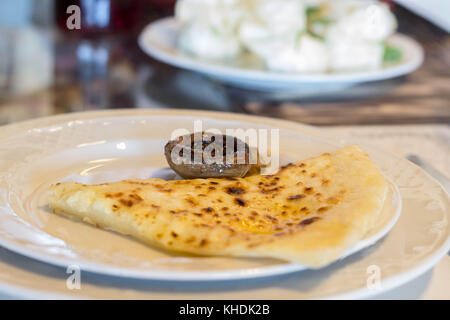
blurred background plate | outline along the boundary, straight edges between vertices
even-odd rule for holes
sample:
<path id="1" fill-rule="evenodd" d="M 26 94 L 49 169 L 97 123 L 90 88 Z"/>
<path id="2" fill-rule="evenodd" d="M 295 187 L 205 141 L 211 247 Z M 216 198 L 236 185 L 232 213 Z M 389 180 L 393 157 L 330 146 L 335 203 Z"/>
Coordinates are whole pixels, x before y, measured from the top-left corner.
<path id="1" fill-rule="evenodd" d="M 180 51 L 177 46 L 177 39 L 180 28 L 174 18 L 165 18 L 153 22 L 145 28 L 139 38 L 139 44 L 142 50 L 154 58 L 173 66 L 198 72 L 225 83 L 238 87 L 261 90 L 290 90 L 298 88 L 307 91 L 316 91 L 319 85 L 322 92 L 330 92 L 348 87 L 359 83 L 387 79 L 404 75 L 416 70 L 422 63 L 424 56 L 422 47 L 415 41 L 409 37 L 399 34 L 395 34 L 388 39 L 387 43 L 401 50 L 403 55 L 402 60 L 394 65 L 384 67 L 378 70 L 347 73 L 303 74 L 286 74 L 260 70 L 246 69 L 206 62 L 189 56 Z"/>

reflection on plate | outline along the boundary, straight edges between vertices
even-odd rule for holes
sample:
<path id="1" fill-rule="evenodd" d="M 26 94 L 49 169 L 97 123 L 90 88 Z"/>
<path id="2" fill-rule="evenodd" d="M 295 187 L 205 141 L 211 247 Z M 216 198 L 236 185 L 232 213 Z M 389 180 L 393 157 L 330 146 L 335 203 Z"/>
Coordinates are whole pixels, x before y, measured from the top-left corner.
<path id="1" fill-rule="evenodd" d="M 198 60 L 183 53 L 177 48 L 176 41 L 179 31 L 179 26 L 173 18 L 165 18 L 152 23 L 145 28 L 139 38 L 139 44 L 143 51 L 154 58 L 174 66 L 204 74 L 212 78 L 234 86 L 262 90 L 286 90 L 296 88 L 310 89 L 319 85 L 327 90 L 348 87 L 357 83 L 387 79 L 404 75 L 413 71 L 419 67 L 423 60 L 423 49 L 416 41 L 404 35 L 396 34 L 389 38 L 387 43 L 401 50 L 403 54 L 402 60 L 394 65 L 385 67 L 379 70 L 348 73 L 306 74 L 284 74 L 261 70 L 238 68 L 233 66 L 210 63 Z"/>

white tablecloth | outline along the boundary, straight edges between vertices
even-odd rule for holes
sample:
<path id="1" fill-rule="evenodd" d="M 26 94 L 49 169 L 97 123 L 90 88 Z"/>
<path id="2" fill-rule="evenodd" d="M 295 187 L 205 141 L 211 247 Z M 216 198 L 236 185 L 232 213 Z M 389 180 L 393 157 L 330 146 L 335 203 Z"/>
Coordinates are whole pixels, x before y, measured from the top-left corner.
<path id="1" fill-rule="evenodd" d="M 326 129 L 332 133 L 343 137 L 354 138 L 379 147 L 384 150 L 403 156 L 410 154 L 417 154 L 436 168 L 448 177 L 450 177 L 450 126 L 440 125 L 403 125 L 401 126 L 370 126 L 358 127 L 354 126 L 332 127 Z M 382 299 L 450 299 L 450 256 L 447 255 L 431 270 L 422 276 L 401 287 L 375 297 Z"/>

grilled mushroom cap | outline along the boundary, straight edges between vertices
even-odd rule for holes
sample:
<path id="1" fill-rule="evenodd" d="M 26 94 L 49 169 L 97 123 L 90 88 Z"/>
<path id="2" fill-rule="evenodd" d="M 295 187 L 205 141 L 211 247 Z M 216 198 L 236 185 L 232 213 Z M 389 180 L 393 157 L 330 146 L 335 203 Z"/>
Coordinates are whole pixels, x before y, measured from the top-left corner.
<path id="1" fill-rule="evenodd" d="M 207 132 L 200 133 L 182 136 L 174 140 L 169 141 L 165 146 L 165 156 L 170 167 L 178 174 L 185 179 L 207 178 L 241 177 L 245 176 L 252 166 L 250 150 L 248 144 L 235 137 L 210 133 Z"/>

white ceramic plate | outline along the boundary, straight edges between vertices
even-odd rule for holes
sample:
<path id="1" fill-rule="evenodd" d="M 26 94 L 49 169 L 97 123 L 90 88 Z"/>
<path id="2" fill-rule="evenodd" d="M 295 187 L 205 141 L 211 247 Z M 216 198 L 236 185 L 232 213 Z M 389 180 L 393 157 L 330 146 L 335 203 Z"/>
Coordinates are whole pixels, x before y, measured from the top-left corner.
<path id="1" fill-rule="evenodd" d="M 402 198 L 402 213 L 392 230 L 381 240 L 374 245 L 320 270 L 309 270 L 253 280 L 198 282 L 135 280 L 127 278 L 104 276 L 82 271 L 81 290 L 69 290 L 66 285 L 67 274 L 65 269 L 43 263 L 0 249 L 0 290 L 15 296 L 49 298 L 116 298 L 139 299 L 243 299 L 247 298 L 262 299 L 362 298 L 389 290 L 415 278 L 429 269 L 450 250 L 450 200 L 444 190 L 421 169 L 404 159 L 391 155 L 372 147 L 364 146 L 379 167 L 399 188 Z M 34 143 L 36 152 L 41 151 L 44 159 L 50 148 L 71 143 L 71 136 L 75 134 L 77 126 L 84 126 L 93 123 L 98 123 L 98 119 L 121 117 L 126 123 L 132 116 L 140 121 L 154 117 L 166 116 L 204 118 L 277 127 L 292 133 L 293 137 L 302 137 L 302 145 L 307 147 L 302 155 L 309 156 L 309 152 L 315 153 L 329 150 L 337 144 L 349 144 L 354 142 L 331 139 L 315 128 L 284 121 L 234 114 L 194 111 L 124 110 L 73 114 L 41 119 L 0 128 L 0 139 L 4 140 L 19 135 L 43 132 L 35 128 L 50 128 L 52 132 L 66 132 L 57 139 L 33 140 L 26 143 Z M 108 241 L 121 236 L 109 233 L 98 235 L 103 232 L 81 224 L 75 227 L 64 225 L 62 230 L 53 230 L 63 234 L 66 228 L 66 237 L 72 237 L 75 245 L 100 246 L 107 245 L 99 241 L 92 243 L 92 236 L 97 240 Z M 367 283 L 374 267 L 379 268 L 381 284 L 378 289 L 367 288 Z M 87 143 L 96 137 L 96 131 L 101 133 L 104 126 L 108 127 L 109 120 L 97 127 L 94 132 L 86 131 L 83 140 Z M 16 147 L 2 145 L 0 150 L 14 150 L 26 158 L 27 150 L 17 143 Z M 56 244 L 46 241 L 50 238 L 44 229 L 37 247 L 44 243 L 49 249 Z M 26 233 L 16 240 L 19 245 L 23 243 L 33 249 L 33 240 L 26 239 Z M 65 218 L 43 228 L 57 228 L 56 223 L 67 223 Z M 52 171 L 41 172 L 42 176 L 53 176 L 57 173 Z M 71 231 L 78 232 L 82 225 L 85 232 L 80 235 Z M 323 146 L 322 150 L 309 148 L 314 145 Z M 164 125 L 151 122 L 157 129 Z M 136 248 L 124 238 L 130 244 L 131 254 Z M 3 177 L 9 175 L 0 168 Z M 71 131 L 64 131 L 65 126 L 71 127 Z M 5 201 L 4 193 L 0 193 L 1 199 Z M 60 250 L 57 243 L 56 251 Z"/>
<path id="2" fill-rule="evenodd" d="M 264 90 L 276 90 L 301 88 L 305 89 L 318 88 L 329 90 L 347 87 L 359 83 L 387 79 L 404 75 L 417 69 L 423 63 L 423 49 L 416 41 L 404 35 L 396 34 L 388 39 L 388 43 L 400 49 L 403 54 L 402 60 L 397 64 L 373 71 L 346 73 L 304 74 L 296 74 L 278 73 L 262 70 L 254 70 L 210 63 L 188 56 L 179 50 L 176 43 L 180 27 L 174 18 L 165 18 L 152 23 L 143 30 L 139 38 L 139 44 L 142 50 L 151 56 L 170 65 L 198 72 L 233 86 Z"/>
<path id="3" fill-rule="evenodd" d="M 50 185 L 60 181 L 73 181 L 90 184 L 118 181 L 126 179 L 155 177 L 169 179 L 176 176 L 168 167 L 163 153 L 164 145 L 170 138 L 173 131 L 182 127 L 193 131 L 195 117 L 183 116 L 154 115 L 107 118 L 99 118 L 87 121 L 71 121 L 16 134 L 0 141 L 0 158 L 4 160 L 0 168 L 4 174 L 0 176 L 0 194 L 4 194 L 0 201 L 0 245 L 19 253 L 42 261 L 60 266 L 78 265 L 82 270 L 105 274 L 145 279 L 192 281 L 226 280 L 261 277 L 302 270 L 305 266 L 269 259 L 239 259 L 215 257 L 190 257 L 172 254 L 146 246 L 132 239 L 63 218 L 52 213 L 47 204 L 47 192 Z M 292 131 L 280 129 L 280 165 L 323 153 L 335 151 L 338 147 L 326 141 Z M 375 243 L 392 228 L 401 212 L 401 198 L 396 186 L 392 184 L 376 227 L 361 241 L 347 251 L 343 257 L 347 256 Z M 217 128 L 223 132 L 232 128 L 272 128 L 268 126 L 240 121 L 231 121 L 203 118 L 204 128 Z"/>

